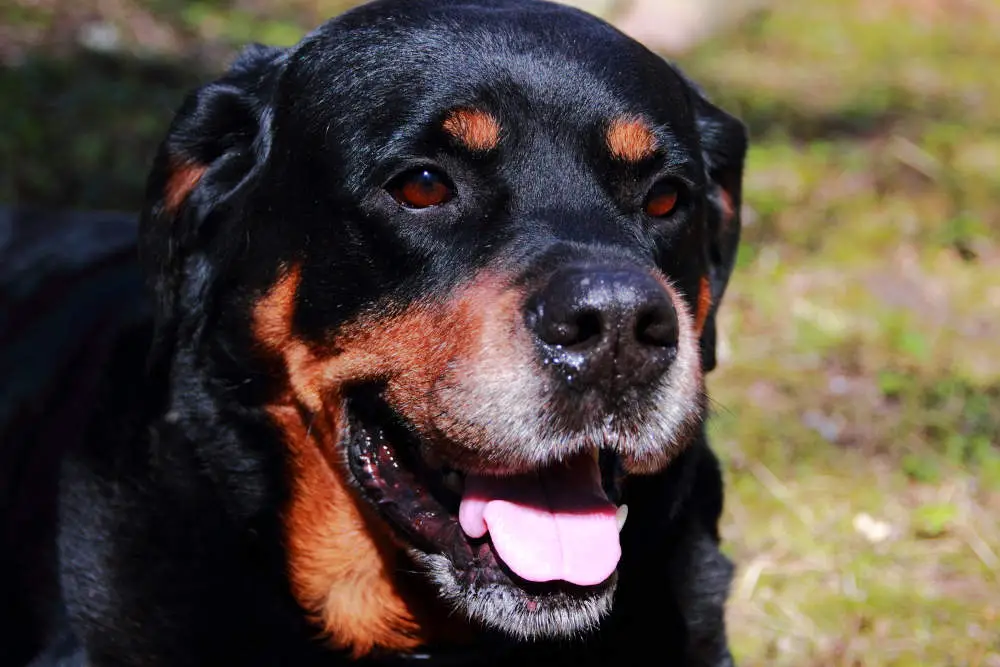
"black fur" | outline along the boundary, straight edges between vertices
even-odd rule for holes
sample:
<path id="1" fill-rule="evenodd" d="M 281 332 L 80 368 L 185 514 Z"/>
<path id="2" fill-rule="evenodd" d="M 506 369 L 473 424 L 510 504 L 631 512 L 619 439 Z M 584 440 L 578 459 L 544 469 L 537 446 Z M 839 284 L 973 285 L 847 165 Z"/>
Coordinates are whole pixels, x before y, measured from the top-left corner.
<path id="1" fill-rule="evenodd" d="M 180 109 L 153 166 L 138 238 L 138 264 L 107 229 L 132 231 L 125 222 L 58 220 L 43 238 L 23 217 L 9 215 L 13 241 L 0 248 L 1 330 L 43 302 L 55 312 L 89 298 L 102 317 L 76 328 L 54 320 L 1 332 L 0 493 L 0 664 L 15 666 L 336 665 L 348 657 L 324 648 L 288 589 L 280 510 L 288 498 L 284 450 L 262 408 L 280 390 L 272 363 L 253 352 L 250 309 L 289 264 L 303 267 L 295 326 L 299 335 L 316 341 L 371 307 L 399 308 L 429 294 L 443 294 L 486 266 L 505 266 L 526 276 L 559 253 L 621 257 L 666 273 L 693 306 L 700 276 L 709 275 L 714 303 L 700 343 L 704 370 L 715 367 L 715 313 L 732 270 L 739 234 L 740 186 L 746 139 L 742 124 L 715 107 L 671 66 L 605 24 L 572 9 L 535 1 L 380 0 L 331 21 L 288 50 L 251 46 L 220 79 L 194 92 Z M 723 486 L 717 462 L 701 432 L 663 473 L 631 480 L 625 494 L 630 507 L 614 609 L 597 634 L 577 642 L 517 642 L 490 635 L 473 648 L 430 648 L 420 664 L 731 665 L 722 618 L 732 567 L 718 549 Z M 399 169 L 427 155 L 447 170 L 466 195 L 444 211 L 418 216 L 392 208 L 380 187 Z M 501 118 L 505 148 L 497 155 L 477 156 L 446 149 L 434 129 L 445 111 L 460 105 L 484 105 Z M 625 114 L 641 114 L 652 122 L 667 153 L 655 163 L 629 171 L 600 153 L 602 122 Z M 666 224 L 644 225 L 637 210 L 646 187 L 663 173 L 686 183 L 680 212 Z M 167 210 L 163 192 L 179 160 L 207 168 L 177 214 Z M 45 372 L 38 388 L 26 380 L 25 339 L 66 361 Z M 721 190 L 731 198 L 738 219 L 722 221 Z M 82 237 L 106 239 L 97 250 L 80 251 Z M 140 265 L 151 292 L 137 293 Z M 386 658 L 385 664 L 412 663 L 415 658 Z M 106 285 L 81 295 L 81 284 Z"/>

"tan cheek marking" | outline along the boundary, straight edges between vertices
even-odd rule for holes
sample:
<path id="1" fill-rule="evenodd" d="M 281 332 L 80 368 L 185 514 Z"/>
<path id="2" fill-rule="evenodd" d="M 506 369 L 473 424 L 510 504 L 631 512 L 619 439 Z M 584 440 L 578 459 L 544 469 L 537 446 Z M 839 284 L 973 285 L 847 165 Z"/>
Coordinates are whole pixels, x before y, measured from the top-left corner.
<path id="1" fill-rule="evenodd" d="M 483 307 L 476 299 L 491 298 L 489 288 L 476 289 L 477 283 L 448 302 L 417 304 L 399 316 L 374 320 L 366 317 L 345 326 L 328 347 L 336 352 L 320 352 L 290 335 L 296 289 L 300 278 L 297 269 L 287 272 L 257 305 L 254 321 L 256 337 L 265 347 L 281 354 L 289 368 L 289 379 L 296 396 L 311 411 L 319 411 L 324 404 L 324 393 L 349 381 L 390 380 L 390 390 L 402 402 L 396 406 L 418 422 L 427 407 L 420 404 L 435 380 L 441 376 L 450 360 L 461 357 L 478 334 L 484 318 L 475 316 Z"/>
<path id="2" fill-rule="evenodd" d="M 183 161 L 171 161 L 170 172 L 163 192 L 164 207 L 168 214 L 175 215 L 185 200 L 200 180 L 207 169 L 207 165 L 200 164 Z"/>
<path id="3" fill-rule="evenodd" d="M 702 276 L 700 281 L 696 312 L 695 325 L 696 334 L 700 337 L 709 314 L 712 304 L 712 299 L 710 283 L 708 277 Z"/>
<path id="4" fill-rule="evenodd" d="M 484 111 L 472 109 L 459 109 L 452 112 L 445 120 L 443 126 L 444 130 L 473 151 L 486 151 L 495 149 L 499 145 L 500 131 L 500 124 L 493 115 Z"/>
<path id="5" fill-rule="evenodd" d="M 462 642 L 472 633 L 467 624 L 452 620 L 432 599 L 433 592 L 408 590 L 396 575 L 402 555 L 386 527 L 361 504 L 347 484 L 339 439 L 341 428 L 339 384 L 343 379 L 385 374 L 399 361 L 434 366 L 437 349 L 421 333 L 430 322 L 414 322 L 414 316 L 393 320 L 380 327 L 355 327 L 355 333 L 338 339 L 336 348 L 342 352 L 324 359 L 293 335 L 292 327 L 300 270 L 292 267 L 258 303 L 254 315 L 255 334 L 262 347 L 284 359 L 290 394 L 267 410 L 282 432 L 290 454 L 292 492 L 285 519 L 291 585 L 295 596 L 337 648 L 349 649 L 356 658 L 366 655 L 375 647 L 404 652 L 443 637 Z M 416 379 L 417 389 L 426 382 Z"/>
<path id="6" fill-rule="evenodd" d="M 649 127 L 642 119 L 627 117 L 614 119 L 607 132 L 606 141 L 612 156 L 618 159 L 630 162 L 638 162 L 652 156 L 657 148 L 657 139 Z"/>
<path id="7" fill-rule="evenodd" d="M 285 521 L 290 576 L 293 594 L 322 629 L 336 648 L 349 649 L 355 658 L 364 656 L 377 646 L 393 650 L 410 650 L 425 642 L 419 623 L 397 590 L 393 576 L 399 555 L 384 530 L 380 530 L 361 512 L 338 468 L 330 465 L 329 459 L 339 457 L 336 434 L 339 430 L 339 416 L 313 415 L 307 425 L 293 406 L 272 406 L 269 411 L 273 420 L 282 430 L 291 455 L 292 497 L 286 510 Z"/>
<path id="8" fill-rule="evenodd" d="M 491 459 L 491 455 L 502 457 L 502 449 L 484 425 L 475 419 L 491 396 L 476 391 L 490 385 L 506 399 L 524 389 L 525 379 L 522 375 L 530 343 L 518 339 L 517 328 L 520 321 L 518 307 L 524 297 L 495 276 L 487 274 L 478 276 L 461 290 L 435 318 L 433 345 L 425 356 L 413 349 L 407 356 L 410 371 L 397 376 L 389 384 L 387 396 L 391 403 L 406 414 L 424 439 L 434 443 L 436 451 L 457 466 L 474 469 L 488 461 L 494 467 L 507 464 L 506 460 Z M 503 385 L 504 377 L 513 378 L 510 384 Z"/>

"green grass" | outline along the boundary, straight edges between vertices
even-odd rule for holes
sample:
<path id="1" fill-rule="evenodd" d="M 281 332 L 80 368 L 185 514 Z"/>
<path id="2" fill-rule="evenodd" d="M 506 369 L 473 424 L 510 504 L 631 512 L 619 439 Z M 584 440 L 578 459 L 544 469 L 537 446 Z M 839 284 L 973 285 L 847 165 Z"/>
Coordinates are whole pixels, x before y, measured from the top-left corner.
<path id="1" fill-rule="evenodd" d="M 745 242 L 721 318 L 721 366 L 709 380 L 716 412 L 710 428 L 727 469 L 726 548 L 739 566 L 729 610 L 731 638 L 740 665 L 1000 666 L 1000 86 L 993 72 L 1000 60 L 1000 6 L 991 0 L 777 0 L 678 61 L 723 104 L 749 121 L 753 140 L 746 178 Z M 136 208 L 149 158 L 184 90 L 221 65 L 233 47 L 250 38 L 286 44 L 345 3 L 323 0 L 172 3 L 161 0 L 109 3 L 126 55 L 82 56 L 54 38 L 49 26 L 70 0 L 18 0 L 0 10 L 0 26 L 13 46 L 0 51 L 12 65 L 0 71 L 0 162 L 16 168 L 0 171 L 0 200 L 93 207 Z"/>
<path id="2" fill-rule="evenodd" d="M 754 140 L 745 184 L 749 217 L 740 264 L 721 320 L 727 354 L 710 384 L 718 413 L 712 425 L 717 448 L 727 464 L 728 497 L 724 534 L 739 571 L 729 612 L 734 649 L 742 665 L 1000 665 L 1000 246 L 1000 87 L 985 74 L 1000 57 L 1000 12 L 992 3 L 868 3 L 861 0 L 781 3 L 681 60 L 692 74 L 750 123 Z M 929 16 L 920 6 L 952 8 Z"/>

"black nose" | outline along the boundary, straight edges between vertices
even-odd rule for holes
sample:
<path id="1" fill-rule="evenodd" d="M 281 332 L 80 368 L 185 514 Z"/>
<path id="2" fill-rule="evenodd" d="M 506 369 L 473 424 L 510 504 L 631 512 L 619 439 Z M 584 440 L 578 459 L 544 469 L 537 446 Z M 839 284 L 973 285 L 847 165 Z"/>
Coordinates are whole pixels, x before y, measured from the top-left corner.
<path id="1" fill-rule="evenodd" d="M 654 381 L 662 376 L 676 356 L 678 339 L 678 320 L 672 301 L 664 286 L 648 272 L 637 267 L 571 266 L 556 271 L 545 286 L 528 301 L 525 318 L 529 328 L 534 332 L 549 362 L 556 362 L 571 384 L 600 385 L 609 389 L 621 389 Z"/>

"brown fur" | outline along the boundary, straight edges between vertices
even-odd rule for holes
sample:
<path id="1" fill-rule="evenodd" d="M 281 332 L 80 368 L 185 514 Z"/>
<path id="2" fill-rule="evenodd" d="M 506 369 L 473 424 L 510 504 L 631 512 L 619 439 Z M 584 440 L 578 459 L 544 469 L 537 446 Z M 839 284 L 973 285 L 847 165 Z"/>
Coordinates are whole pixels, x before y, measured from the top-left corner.
<path id="1" fill-rule="evenodd" d="M 207 169 L 206 165 L 182 161 L 173 161 L 164 189 L 163 201 L 166 212 L 171 215 L 176 214 L 180 207 L 197 184 Z"/>
<path id="2" fill-rule="evenodd" d="M 319 349 L 288 335 L 294 308 L 295 291 L 299 278 L 296 269 L 288 272 L 258 304 L 255 322 L 257 339 L 267 347 L 281 352 L 288 368 L 289 382 L 296 398 L 311 411 L 319 413 L 329 401 L 328 395 L 347 382 L 380 380 L 387 383 L 387 399 L 431 440 L 442 426 L 440 406 L 429 403 L 429 393 L 436 382 L 448 372 L 449 364 L 456 361 L 467 370 L 464 375 L 476 375 L 482 364 L 514 365 L 518 352 L 509 335 L 499 335 L 494 329 L 504 329 L 506 322 L 512 321 L 518 295 L 502 289 L 496 280 L 482 276 L 472 281 L 447 302 L 416 304 L 400 315 L 375 320 L 368 318 L 343 326 L 333 340 Z M 474 346 L 475 340 L 497 338 L 494 344 Z M 471 453 L 452 451 L 457 464 Z M 466 434 L 460 439 L 467 444 L 476 442 Z M 426 332 L 449 332 L 445 335 L 430 335 Z M 447 445 L 453 438 L 445 438 L 442 444 Z"/>
<path id="3" fill-rule="evenodd" d="M 445 325 L 430 308 L 419 308 L 386 322 L 348 326 L 333 346 L 337 354 L 322 354 L 294 336 L 292 324 L 300 272 L 295 268 L 288 270 L 255 306 L 255 335 L 264 348 L 284 359 L 289 387 L 287 397 L 268 408 L 272 419 L 282 432 L 291 456 L 292 497 L 285 518 L 293 593 L 338 648 L 349 648 L 356 657 L 368 654 L 376 647 L 404 652 L 445 636 L 452 641 L 465 641 L 472 633 L 469 626 L 426 602 L 434 594 L 415 590 L 415 583 L 402 580 L 398 568 L 405 555 L 382 524 L 354 494 L 345 479 L 346 465 L 337 441 L 342 425 L 340 388 L 346 380 L 396 377 L 394 400 L 418 420 L 428 407 L 420 400 L 429 379 L 455 352 L 414 333 Z"/>
<path id="4" fill-rule="evenodd" d="M 331 353 L 311 346 L 290 334 L 299 274 L 295 268 L 284 275 L 257 306 L 255 322 L 257 339 L 267 347 L 281 352 L 288 366 L 290 383 L 297 398 L 312 411 L 320 411 L 326 402 L 325 394 L 349 381 L 386 380 L 397 390 L 393 394 L 405 404 L 412 404 L 434 378 L 438 376 L 446 363 L 457 355 L 457 349 L 469 340 L 474 323 L 469 320 L 476 308 L 462 306 L 462 297 L 445 304 L 417 304 L 401 315 L 375 320 L 368 318 L 344 326 L 326 348 L 337 352 Z M 433 337 L 422 332 L 450 331 L 452 338 Z"/>
<path id="5" fill-rule="evenodd" d="M 450 113 L 443 123 L 444 130 L 471 150 L 481 152 L 495 149 L 499 143 L 501 127 L 499 123 L 493 115 L 484 111 L 473 109 L 457 109 Z"/>
<path id="6" fill-rule="evenodd" d="M 444 634 L 461 641 L 474 635 L 468 624 L 441 624 L 448 615 L 441 609 L 429 610 L 419 602 L 434 595 L 415 595 L 398 572 L 405 556 L 389 531 L 348 486 L 346 463 L 337 441 L 343 425 L 341 388 L 348 382 L 379 380 L 386 384 L 385 399 L 415 427 L 423 440 L 433 443 L 438 454 L 460 468 L 505 466 L 516 472 L 516 457 L 499 446 L 484 424 L 461 419 L 478 408 L 476 401 L 496 399 L 489 391 L 529 393 L 520 399 L 535 404 L 538 387 L 523 385 L 534 373 L 529 369 L 531 344 L 517 314 L 523 297 L 492 274 L 480 274 L 446 300 L 421 302 L 391 317 L 365 317 L 341 327 L 332 339 L 320 345 L 308 343 L 294 334 L 293 322 L 300 271 L 294 266 L 257 302 L 254 315 L 254 334 L 264 349 L 284 360 L 288 387 L 287 396 L 268 410 L 284 435 L 291 457 L 292 498 L 285 517 L 293 593 L 337 646 L 363 656 L 376 647 L 407 651 Z M 693 340 L 693 318 L 675 291 L 661 278 L 679 312 L 682 328 Z M 698 320 L 703 323 L 708 302 L 699 295 Z M 700 374 L 684 380 L 700 383 Z M 474 392 L 475 387 L 486 387 L 486 394 Z"/>
<path id="7" fill-rule="evenodd" d="M 337 415 L 323 413 L 310 415 L 308 424 L 304 423 L 297 409 L 290 404 L 270 408 L 270 414 L 283 433 L 291 455 L 292 497 L 285 516 L 290 576 L 294 595 L 338 648 L 350 649 L 355 658 L 364 656 L 376 647 L 402 651 L 411 650 L 426 641 L 420 623 L 395 584 L 394 575 L 399 554 L 384 531 L 378 530 L 364 514 L 351 493 L 337 465 L 331 465 L 331 459 L 338 458 L 336 435 L 339 425 Z"/>
<path id="8" fill-rule="evenodd" d="M 632 117 L 622 117 L 613 120 L 608 129 L 606 139 L 608 147 L 613 157 L 629 162 L 638 162 L 651 157 L 655 153 L 658 143 L 652 130 L 644 120 Z"/>

